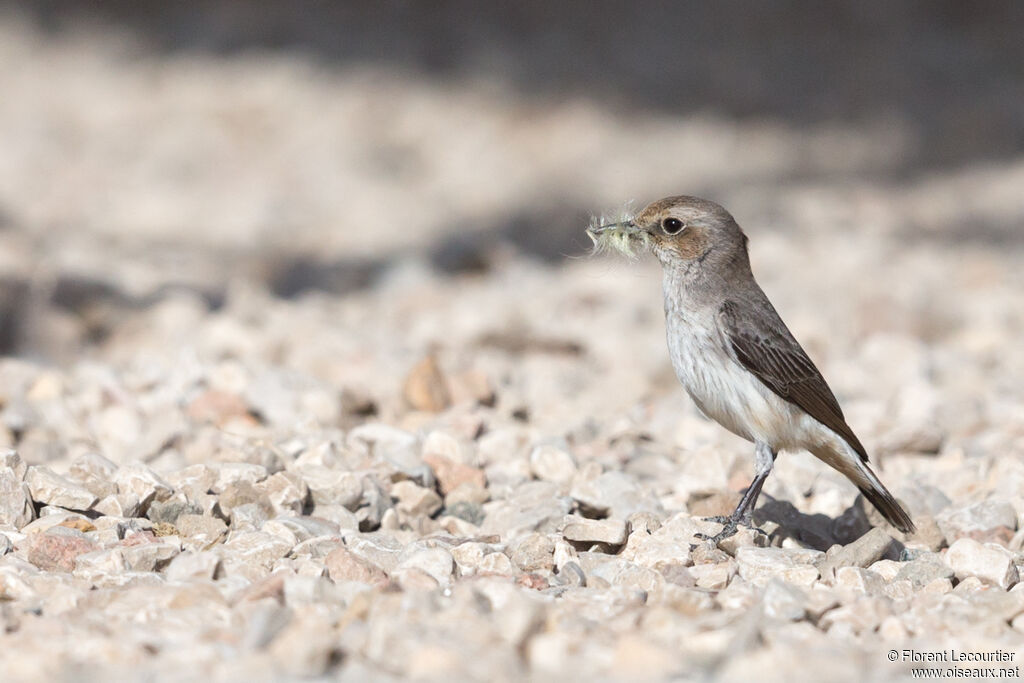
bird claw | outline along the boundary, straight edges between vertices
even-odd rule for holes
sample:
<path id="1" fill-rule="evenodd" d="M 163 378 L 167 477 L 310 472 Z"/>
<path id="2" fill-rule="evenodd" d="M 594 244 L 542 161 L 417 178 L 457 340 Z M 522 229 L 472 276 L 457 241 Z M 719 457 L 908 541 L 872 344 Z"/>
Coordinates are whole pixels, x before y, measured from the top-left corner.
<path id="1" fill-rule="evenodd" d="M 726 516 L 716 516 L 703 518 L 704 521 L 717 523 L 723 525 L 723 529 L 719 533 L 712 536 L 699 532 L 693 535 L 700 540 L 707 541 L 716 546 L 722 541 L 735 535 L 738 531 L 740 526 L 750 528 L 764 534 L 762 530 L 753 525 L 752 515 L 745 515 L 740 517 Z"/>

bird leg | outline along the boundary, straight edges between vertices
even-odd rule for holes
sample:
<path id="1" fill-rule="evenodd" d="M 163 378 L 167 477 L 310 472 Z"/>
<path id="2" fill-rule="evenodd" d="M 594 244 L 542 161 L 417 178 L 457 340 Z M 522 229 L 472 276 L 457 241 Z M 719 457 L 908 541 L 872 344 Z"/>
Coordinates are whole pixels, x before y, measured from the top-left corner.
<path id="1" fill-rule="evenodd" d="M 772 469 L 776 454 L 767 443 L 757 442 L 755 446 L 755 462 L 756 472 L 753 480 L 745 492 L 733 513 L 729 517 L 719 516 L 706 518 L 707 520 L 722 524 L 723 528 L 717 535 L 711 536 L 701 533 L 695 534 L 699 539 L 712 541 L 717 543 L 736 534 L 740 525 L 751 527 L 753 511 L 762 488 Z"/>

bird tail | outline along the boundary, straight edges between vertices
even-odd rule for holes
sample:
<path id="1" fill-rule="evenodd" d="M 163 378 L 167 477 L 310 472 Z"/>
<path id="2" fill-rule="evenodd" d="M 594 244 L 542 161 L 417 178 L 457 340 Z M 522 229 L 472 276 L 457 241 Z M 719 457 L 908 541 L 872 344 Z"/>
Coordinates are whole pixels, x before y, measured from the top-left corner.
<path id="1" fill-rule="evenodd" d="M 880 512 L 887 521 L 902 532 L 910 534 L 915 532 L 916 528 L 910 516 L 878 478 L 866 463 L 860 462 L 861 470 L 867 481 L 863 483 L 855 479 L 857 486 L 866 499 Z"/>
<path id="2" fill-rule="evenodd" d="M 865 461 L 851 448 L 847 448 L 846 458 L 833 450 L 813 451 L 818 457 L 844 474 L 855 484 L 863 495 L 882 515 L 887 521 L 902 532 L 910 534 L 915 532 L 916 528 L 910 516 L 878 478 Z"/>

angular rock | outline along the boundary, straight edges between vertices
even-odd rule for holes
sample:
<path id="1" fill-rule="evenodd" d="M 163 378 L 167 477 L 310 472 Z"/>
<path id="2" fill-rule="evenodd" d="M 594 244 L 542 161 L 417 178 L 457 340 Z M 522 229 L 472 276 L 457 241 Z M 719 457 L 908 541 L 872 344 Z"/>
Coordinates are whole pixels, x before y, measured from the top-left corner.
<path id="1" fill-rule="evenodd" d="M 612 519 L 596 520 L 573 516 L 566 519 L 566 523 L 562 531 L 563 535 L 567 540 L 580 543 L 602 543 L 612 546 L 622 545 L 627 540 L 627 530 L 625 521 Z"/>
<path id="2" fill-rule="evenodd" d="M 515 539 L 512 543 L 510 549 L 512 562 L 522 570 L 526 572 L 549 571 L 553 569 L 554 565 L 553 555 L 555 548 L 555 544 L 551 538 L 544 534 L 532 533 Z"/>
<path id="3" fill-rule="evenodd" d="M 203 511 L 199 506 L 183 497 L 176 496 L 164 501 L 155 501 L 151 503 L 147 511 L 146 516 L 155 523 L 159 523 L 176 524 L 179 517 L 184 514 L 201 515 Z"/>
<path id="4" fill-rule="evenodd" d="M 23 480 L 27 471 L 27 465 L 16 450 L 7 448 L 0 448 L 0 469 L 7 468 L 11 469 L 19 480 Z"/>
<path id="5" fill-rule="evenodd" d="M 739 575 L 744 579 L 758 586 L 763 586 L 775 577 L 800 586 L 809 586 L 819 578 L 819 570 L 813 565 L 823 557 L 823 552 L 808 549 L 766 548 L 747 547 L 739 548 L 736 557 Z"/>
<path id="6" fill-rule="evenodd" d="M 99 500 L 95 495 L 83 487 L 43 466 L 30 466 L 27 471 L 25 479 L 33 500 L 38 503 L 42 503 L 72 510 L 87 510 Z"/>
<path id="7" fill-rule="evenodd" d="M 1009 541 L 1017 527 L 1017 511 L 1009 501 L 986 500 L 964 507 L 946 509 L 937 518 L 937 522 L 945 537 L 951 543 L 962 537 L 972 538 L 979 541 L 1000 541 L 1004 544 Z"/>
<path id="8" fill-rule="evenodd" d="M 417 549 L 405 556 L 399 563 L 395 570 L 396 577 L 402 582 L 402 575 L 412 570 L 422 572 L 433 579 L 437 584 L 443 587 L 450 584 L 455 565 L 453 556 L 448 550 L 438 547 Z"/>
<path id="9" fill-rule="evenodd" d="M 835 569 L 834 582 L 837 587 L 851 589 L 861 593 L 877 595 L 882 593 L 884 583 L 882 577 L 870 570 L 855 566 L 841 566 Z"/>
<path id="10" fill-rule="evenodd" d="M 894 539 L 889 535 L 885 529 L 876 527 L 867 532 L 864 536 L 845 546 L 834 546 L 828 550 L 818 568 L 822 577 L 831 578 L 837 569 L 843 567 L 854 567 L 865 568 L 883 557 L 894 543 Z"/>
<path id="11" fill-rule="evenodd" d="M 395 483 L 391 489 L 391 495 L 397 499 L 396 509 L 404 514 L 414 516 L 430 516 L 440 510 L 442 503 L 441 497 L 434 491 L 420 486 L 411 481 L 406 480 Z"/>
<path id="12" fill-rule="evenodd" d="M 574 480 L 569 494 L 583 506 L 597 513 L 617 518 L 624 519 L 637 512 L 651 512 L 662 516 L 664 511 L 659 501 L 646 489 L 642 487 L 630 476 L 618 471 L 609 471 L 592 478 L 585 476 L 582 470 Z"/>
<path id="13" fill-rule="evenodd" d="M 264 465 L 242 462 L 227 462 L 223 463 L 213 463 L 206 466 L 213 474 L 213 483 L 209 486 L 209 490 L 215 493 L 221 493 L 231 484 L 245 481 L 251 484 L 255 484 L 266 479 L 268 475 L 267 469 Z"/>
<path id="14" fill-rule="evenodd" d="M 730 558 L 718 563 L 699 564 L 688 568 L 677 565 L 666 565 L 661 568 L 661 573 L 667 577 L 679 575 L 681 571 L 691 577 L 696 586 L 710 590 L 719 590 L 725 588 L 737 572 L 737 563 Z"/>
<path id="15" fill-rule="evenodd" d="M 338 546 L 325 557 L 324 562 L 329 576 L 334 582 L 355 581 L 381 587 L 387 585 L 388 579 L 386 572 L 379 566 L 368 560 L 355 554 L 344 546 Z"/>
<path id="16" fill-rule="evenodd" d="M 898 581 L 909 580 L 915 588 L 921 588 L 939 579 L 953 579 L 956 573 L 944 562 L 942 557 L 936 553 L 930 553 L 907 562 L 901 563 L 900 568 L 893 580 Z"/>
<path id="17" fill-rule="evenodd" d="M 173 492 L 172 487 L 150 468 L 142 463 L 131 463 L 118 469 L 113 477 L 120 493 L 131 494 L 137 497 L 144 510 L 153 500 L 164 500 L 170 497 Z"/>
<path id="18" fill-rule="evenodd" d="M 462 486 L 467 485 L 481 489 L 486 488 L 486 479 L 483 470 L 463 464 L 441 455 L 429 453 L 423 456 L 423 462 L 431 468 L 435 476 L 442 494 L 446 495 Z"/>
<path id="19" fill-rule="evenodd" d="M 140 533 L 123 541 L 121 545 L 121 551 L 128 568 L 133 571 L 148 572 L 158 570 L 180 553 L 180 549 L 176 544 L 153 541 Z"/>
<path id="20" fill-rule="evenodd" d="M 205 579 L 212 580 L 217 579 L 221 564 L 221 558 L 217 553 L 208 551 L 193 552 L 187 551 L 179 554 L 172 559 L 163 572 L 169 581 L 188 581 L 192 579 Z"/>
<path id="21" fill-rule="evenodd" d="M 807 607 L 809 600 L 807 591 L 777 578 L 772 578 L 765 586 L 762 601 L 764 612 L 767 617 L 784 621 L 799 621 L 807 615 Z"/>
<path id="22" fill-rule="evenodd" d="M 533 449 L 530 455 L 530 469 L 533 476 L 540 480 L 553 482 L 562 485 L 570 483 L 577 472 L 577 465 L 571 454 L 553 445 L 542 445 Z"/>
<path id="23" fill-rule="evenodd" d="M 489 502 L 483 506 L 486 516 L 481 527 L 481 533 L 485 535 L 496 534 L 507 540 L 532 531 L 553 531 L 558 525 L 569 510 L 570 501 L 558 495 L 557 485 L 549 482 L 530 482 L 517 487 L 508 499 Z"/>
<path id="24" fill-rule="evenodd" d="M 0 467 L 0 525 L 20 529 L 30 523 L 35 518 L 35 511 L 30 493 L 29 486 L 23 482 L 15 469 L 10 467 Z"/>
<path id="25" fill-rule="evenodd" d="M 225 536 L 227 532 L 227 526 L 222 520 L 212 517 L 190 514 L 183 514 L 178 517 L 175 525 L 182 537 L 189 539 L 191 548 L 197 550 L 205 550 L 220 542 Z"/>
<path id="26" fill-rule="evenodd" d="M 277 472 L 266 479 L 254 485 L 256 490 L 265 494 L 274 511 L 275 515 L 298 515 L 302 513 L 309 493 L 308 487 L 298 473 L 286 472 Z"/>
<path id="27" fill-rule="evenodd" d="M 271 534 L 258 531 L 246 531 L 232 535 L 219 549 L 223 561 L 243 562 L 247 564 L 254 564 L 269 569 L 277 559 L 284 557 L 292 549 L 292 545 Z"/>
<path id="28" fill-rule="evenodd" d="M 963 580 L 969 577 L 976 577 L 986 583 L 997 586 L 1005 590 L 1017 583 L 1019 579 L 1018 572 L 1011 555 L 1006 549 L 994 544 L 982 544 L 970 538 L 961 538 L 950 546 L 945 555 L 945 562 L 954 572 L 957 578 Z"/>
<path id="29" fill-rule="evenodd" d="M 89 452 L 75 458 L 72 462 L 69 469 L 69 476 L 78 481 L 83 482 L 92 479 L 109 482 L 113 482 L 119 466 L 112 461 L 96 452 Z"/>
<path id="30" fill-rule="evenodd" d="M 98 550 L 96 543 L 84 533 L 65 527 L 53 527 L 45 532 L 30 536 L 27 558 L 30 563 L 43 570 L 72 572 L 75 568 L 75 561 L 78 556 Z"/>
<path id="31" fill-rule="evenodd" d="M 451 406 L 451 396 L 447 381 L 434 355 L 428 355 L 416 364 L 410 371 L 406 378 L 403 388 L 403 395 L 408 404 L 414 409 L 429 412 L 439 412 Z"/>
<path id="32" fill-rule="evenodd" d="M 312 501 L 317 505 L 339 505 L 354 511 L 358 506 L 363 494 L 363 476 L 358 473 L 349 471 L 330 469 L 320 466 L 307 466 L 301 470 L 302 480 L 309 492 Z"/>
<path id="33" fill-rule="evenodd" d="M 105 497 L 100 500 L 93 506 L 93 510 L 105 516 L 118 517 L 137 517 L 141 512 L 141 504 L 137 497 L 131 493 L 117 493 Z"/>

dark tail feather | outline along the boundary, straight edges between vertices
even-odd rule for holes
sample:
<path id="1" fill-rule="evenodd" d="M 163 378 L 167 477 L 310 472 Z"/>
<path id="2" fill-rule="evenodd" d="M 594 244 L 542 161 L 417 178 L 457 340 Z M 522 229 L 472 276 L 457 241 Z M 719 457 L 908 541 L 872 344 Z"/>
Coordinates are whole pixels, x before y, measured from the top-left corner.
<path id="1" fill-rule="evenodd" d="M 909 515 L 884 486 L 879 483 L 877 487 L 862 486 L 858 487 L 864 496 L 884 517 L 887 521 L 902 532 L 910 534 L 916 532 L 916 528 Z"/>

